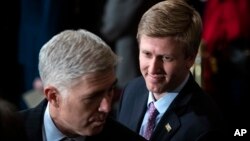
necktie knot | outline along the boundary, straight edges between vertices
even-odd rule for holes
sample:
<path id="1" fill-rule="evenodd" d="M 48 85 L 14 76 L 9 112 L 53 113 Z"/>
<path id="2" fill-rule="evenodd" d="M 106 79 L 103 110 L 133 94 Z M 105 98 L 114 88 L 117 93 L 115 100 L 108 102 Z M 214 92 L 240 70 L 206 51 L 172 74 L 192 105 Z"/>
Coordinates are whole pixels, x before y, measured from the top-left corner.
<path id="1" fill-rule="evenodd" d="M 158 113 L 158 112 L 153 102 L 151 102 L 149 106 L 149 120 L 151 118 L 155 119 Z"/>

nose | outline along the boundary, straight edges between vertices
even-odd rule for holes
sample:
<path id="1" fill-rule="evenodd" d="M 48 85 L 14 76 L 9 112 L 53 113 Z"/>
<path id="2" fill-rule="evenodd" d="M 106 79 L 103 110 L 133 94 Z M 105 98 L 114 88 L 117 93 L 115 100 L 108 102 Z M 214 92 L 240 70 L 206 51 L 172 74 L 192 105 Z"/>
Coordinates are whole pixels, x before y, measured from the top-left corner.
<path id="1" fill-rule="evenodd" d="M 109 113 L 111 110 L 112 97 L 108 96 L 110 95 L 106 95 L 102 98 L 99 109 L 100 112 Z"/>
<path id="2" fill-rule="evenodd" d="M 149 70 L 150 74 L 156 74 L 160 73 L 162 65 L 160 64 L 162 64 L 161 60 L 155 57 L 156 58 L 152 58 L 149 64 Z"/>

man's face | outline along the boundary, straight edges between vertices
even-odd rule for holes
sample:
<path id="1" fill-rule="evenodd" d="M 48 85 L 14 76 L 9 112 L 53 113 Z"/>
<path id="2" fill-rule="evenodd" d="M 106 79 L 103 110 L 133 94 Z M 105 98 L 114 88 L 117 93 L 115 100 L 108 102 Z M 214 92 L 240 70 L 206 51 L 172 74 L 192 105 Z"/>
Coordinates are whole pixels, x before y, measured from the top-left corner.
<path id="1" fill-rule="evenodd" d="M 111 105 L 114 92 L 114 87 L 116 80 L 114 70 L 108 70 L 110 71 L 99 73 L 91 73 L 83 76 L 78 83 L 73 85 L 68 91 L 63 91 L 67 93 L 66 98 L 61 95 L 62 101 L 57 109 L 57 117 L 54 117 L 54 121 L 59 128 L 65 134 L 76 134 L 84 136 L 88 135 L 93 135 L 99 133 L 103 128 L 107 115 L 111 109 Z"/>
<path id="2" fill-rule="evenodd" d="M 149 91 L 151 91 L 156 94 L 160 94 L 167 91 L 171 91 L 178 87 L 185 78 L 189 72 L 189 68 L 192 66 L 193 60 L 184 56 L 183 48 L 179 47 L 175 41 L 170 37 L 160 37 L 162 38 L 155 37 L 141 36 L 139 48 L 140 50 L 139 54 L 140 68 L 142 74 L 146 82 L 147 87 Z"/>

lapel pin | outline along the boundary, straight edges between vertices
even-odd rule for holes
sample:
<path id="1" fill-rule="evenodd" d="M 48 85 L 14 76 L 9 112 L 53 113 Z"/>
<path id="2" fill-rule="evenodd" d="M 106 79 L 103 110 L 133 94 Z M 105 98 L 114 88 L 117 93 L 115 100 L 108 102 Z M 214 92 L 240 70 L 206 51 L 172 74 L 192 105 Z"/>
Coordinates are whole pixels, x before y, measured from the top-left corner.
<path id="1" fill-rule="evenodd" d="M 165 129 L 169 132 L 170 132 L 172 128 L 168 122 L 165 126 Z"/>

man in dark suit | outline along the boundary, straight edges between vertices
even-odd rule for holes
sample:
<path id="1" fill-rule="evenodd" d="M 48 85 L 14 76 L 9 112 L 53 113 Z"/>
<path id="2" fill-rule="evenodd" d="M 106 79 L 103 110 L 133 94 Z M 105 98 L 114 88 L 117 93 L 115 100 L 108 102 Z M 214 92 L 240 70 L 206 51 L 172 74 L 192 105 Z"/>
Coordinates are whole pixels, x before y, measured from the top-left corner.
<path id="1" fill-rule="evenodd" d="M 127 82 L 140 75 L 138 64 L 138 44 L 135 37 L 136 36 L 137 26 L 139 22 L 140 18 L 146 10 L 154 4 L 163 0 L 107 0 L 104 9 L 102 17 L 102 23 L 100 32 L 104 39 L 113 45 L 113 49 L 116 53 L 116 54 L 122 58 L 122 61 L 117 65 L 116 70 L 116 74 L 118 79 L 117 86 L 118 89 L 122 89 L 127 83 Z"/>
<path id="2" fill-rule="evenodd" d="M 195 60 L 201 39 L 202 21 L 197 11 L 184 1 L 178 0 L 166 0 L 155 5 L 148 10 L 142 17 L 138 27 L 137 37 L 139 44 L 139 58 L 142 77 L 137 78 L 128 84 L 124 89 L 120 103 L 117 117 L 119 121 L 131 129 L 143 136 L 148 140 L 155 141 L 190 141 L 213 140 L 218 140 L 223 136 L 223 124 L 221 115 L 216 105 L 207 93 L 206 95 L 194 79 L 190 70 Z M 156 114 L 152 114 L 150 106 L 153 105 Z M 156 115 L 151 124 L 151 115 Z M 153 134 L 149 131 L 152 130 Z"/>
<path id="3" fill-rule="evenodd" d="M 114 93 L 114 87 L 116 82 L 115 69 L 117 62 L 117 57 L 112 51 L 108 45 L 97 36 L 85 30 L 66 30 L 56 35 L 42 47 L 39 53 L 39 69 L 40 77 L 43 83 L 43 92 L 47 100 L 43 100 L 37 107 L 19 112 L 20 113 L 24 122 L 26 133 L 29 141 L 56 141 L 70 139 L 76 141 L 92 141 L 107 140 L 115 141 L 120 140 L 145 141 L 142 137 L 121 124 L 108 117 L 111 107 L 112 100 Z"/>

